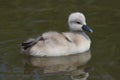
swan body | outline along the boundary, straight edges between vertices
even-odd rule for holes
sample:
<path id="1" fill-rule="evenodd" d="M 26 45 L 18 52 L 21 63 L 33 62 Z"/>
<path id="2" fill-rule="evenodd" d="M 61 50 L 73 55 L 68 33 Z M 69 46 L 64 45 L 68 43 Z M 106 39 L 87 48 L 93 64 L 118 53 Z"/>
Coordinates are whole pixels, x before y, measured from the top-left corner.
<path id="1" fill-rule="evenodd" d="M 77 12 L 70 14 L 70 15 L 68 19 L 68 23 L 70 31 L 68 32 L 62 32 L 62 33 L 54 31 L 51 31 L 43 33 L 42 35 L 35 39 L 30 39 L 25 42 L 22 43 L 23 50 L 27 53 L 34 56 L 64 56 L 74 54 L 81 53 L 86 51 L 89 50 L 91 41 L 90 42 L 90 38 L 85 34 L 83 30 L 90 32 L 92 32 L 92 28 L 91 30 L 86 24 L 85 16 L 82 13 L 78 12 Z"/>

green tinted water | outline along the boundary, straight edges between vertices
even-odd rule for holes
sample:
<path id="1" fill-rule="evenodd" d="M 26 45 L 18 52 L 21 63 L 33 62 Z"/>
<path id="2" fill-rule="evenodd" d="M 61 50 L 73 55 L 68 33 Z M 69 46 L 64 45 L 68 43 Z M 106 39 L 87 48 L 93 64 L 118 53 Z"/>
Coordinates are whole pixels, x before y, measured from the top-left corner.
<path id="1" fill-rule="evenodd" d="M 44 1 L 36 0 L 0 0 L 0 55 L 1 53 L 0 60 L 0 80 L 69 80 L 74 79 L 69 76 L 69 74 L 74 74 L 74 71 L 73 73 L 47 74 L 43 74 L 42 71 L 43 69 L 39 71 L 37 67 L 37 69 L 33 67 L 27 66 L 26 65 L 26 59 L 22 53 L 21 55 L 20 48 L 20 43 L 27 39 L 31 37 L 35 37 L 39 35 L 43 32 L 51 30 L 62 31 L 66 31 L 68 30 L 67 25 L 67 21 L 68 15 L 72 12 L 78 11 L 83 12 L 86 16 L 88 25 L 92 27 L 94 31 L 94 33 L 93 34 L 89 34 L 92 40 L 91 52 L 92 56 L 91 60 L 90 60 L 88 65 L 90 65 L 94 67 L 94 71 L 92 71 L 89 75 L 88 80 L 119 80 L 120 78 L 119 74 L 120 72 L 120 42 L 120 30 L 119 32 L 120 26 L 120 4 L 119 6 L 120 1 L 119 0 L 115 0 L 111 1 L 105 0 L 97 1 L 99 0 L 86 0 L 88 1 L 82 0 L 56 0 L 58 1 L 50 0 L 42 0 Z"/>

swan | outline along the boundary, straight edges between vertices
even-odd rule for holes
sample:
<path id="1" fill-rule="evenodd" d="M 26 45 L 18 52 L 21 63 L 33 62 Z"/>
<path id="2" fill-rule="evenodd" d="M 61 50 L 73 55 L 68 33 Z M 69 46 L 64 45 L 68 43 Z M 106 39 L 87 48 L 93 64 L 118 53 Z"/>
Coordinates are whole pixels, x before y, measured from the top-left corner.
<path id="1" fill-rule="evenodd" d="M 92 33 L 93 31 L 88 25 L 87 27 L 86 19 L 83 13 L 79 12 L 74 12 L 70 14 L 68 18 L 68 22 L 69 30 L 68 32 L 63 32 L 51 31 L 45 32 L 40 36 L 36 38 L 32 39 L 34 38 L 29 39 L 21 44 L 22 48 L 22 51 L 30 55 L 35 56 L 64 56 L 80 53 L 82 53 L 89 50 L 90 48 L 91 41 L 90 39 L 84 31 L 87 31 Z"/>

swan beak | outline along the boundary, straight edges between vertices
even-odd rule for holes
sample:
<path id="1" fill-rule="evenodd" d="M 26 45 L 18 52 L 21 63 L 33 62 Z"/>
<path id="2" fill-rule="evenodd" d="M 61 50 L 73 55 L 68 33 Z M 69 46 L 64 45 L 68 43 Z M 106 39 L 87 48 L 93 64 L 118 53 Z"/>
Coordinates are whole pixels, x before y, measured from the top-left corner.
<path id="1" fill-rule="evenodd" d="M 91 33 L 93 33 L 93 30 L 88 26 L 87 25 L 83 25 L 82 28 L 82 29 Z"/>

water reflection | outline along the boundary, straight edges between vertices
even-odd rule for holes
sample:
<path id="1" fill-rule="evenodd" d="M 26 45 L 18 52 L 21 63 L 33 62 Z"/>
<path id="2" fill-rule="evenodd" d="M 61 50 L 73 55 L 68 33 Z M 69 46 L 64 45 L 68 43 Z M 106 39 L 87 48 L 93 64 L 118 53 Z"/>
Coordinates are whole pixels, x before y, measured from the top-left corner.
<path id="1" fill-rule="evenodd" d="M 32 74 L 30 73 L 34 72 L 35 69 L 38 69 L 36 70 L 42 73 L 40 74 L 52 74 L 54 75 L 64 73 L 66 75 L 70 75 L 70 78 L 73 80 L 86 80 L 89 75 L 89 72 L 92 68 L 87 67 L 86 64 L 90 59 L 91 58 L 91 54 L 90 51 L 87 51 L 87 52 L 80 54 L 72 55 L 68 56 L 54 57 L 41 57 L 29 56 L 27 55 L 25 59 L 26 59 L 25 68 L 24 72 L 27 74 Z"/>

